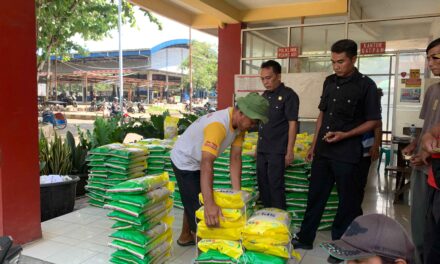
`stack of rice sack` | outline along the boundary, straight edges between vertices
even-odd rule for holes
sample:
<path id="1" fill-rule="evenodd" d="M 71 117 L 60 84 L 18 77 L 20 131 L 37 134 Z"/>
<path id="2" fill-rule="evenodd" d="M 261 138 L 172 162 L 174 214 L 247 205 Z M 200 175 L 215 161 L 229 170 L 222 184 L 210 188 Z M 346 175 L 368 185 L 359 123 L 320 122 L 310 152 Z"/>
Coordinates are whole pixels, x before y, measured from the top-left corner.
<path id="1" fill-rule="evenodd" d="M 157 139 L 145 139 L 138 142 L 148 148 L 149 152 L 147 161 L 148 165 L 148 174 L 152 174 L 161 173 L 165 170 L 166 159 L 167 155 L 166 154 L 172 147 L 171 143 L 174 141 L 168 141 Z"/>
<path id="2" fill-rule="evenodd" d="M 236 191 L 229 189 L 217 189 L 213 194 L 215 203 L 221 208 L 223 218 L 219 219 L 219 227 L 208 228 L 205 222 L 204 215 L 204 207 L 202 206 L 196 213 L 196 217 L 200 220 L 197 226 L 197 236 L 201 238 L 198 244 L 198 248 L 201 252 L 195 263 L 216 262 L 222 261 L 233 262 L 237 262 L 243 253 L 241 242 L 241 234 L 246 222 L 248 205 L 254 203 L 256 198 L 246 191 Z M 199 196 L 202 205 L 204 201 L 201 193 Z"/>
<path id="3" fill-rule="evenodd" d="M 140 177 L 144 175 L 147 166 L 146 159 L 148 151 L 141 148 L 127 146 L 117 143 L 102 146 L 91 150 L 88 158 L 90 169 L 88 184 L 85 188 L 89 191 L 86 195 L 90 198 L 89 203 L 92 205 L 102 207 L 106 201 L 106 197 L 105 193 L 107 189 L 115 185 L 128 179 Z"/>
<path id="4" fill-rule="evenodd" d="M 293 251 L 290 243 L 291 239 L 290 232 L 290 224 L 291 220 L 288 212 L 275 208 L 266 208 L 257 211 L 250 217 L 242 233 L 243 239 L 243 245 L 247 251 L 256 252 L 266 255 L 265 258 L 268 259 L 267 263 L 286 263 L 293 255 L 300 260 L 300 256 L 294 251 Z"/>
<path id="5" fill-rule="evenodd" d="M 229 150 L 227 150 L 219 156 L 214 162 L 214 188 L 224 189 L 227 188 L 232 188 L 230 176 L 230 154 Z M 254 157 L 243 153 L 242 156 L 242 165 L 241 186 L 243 187 L 252 188 L 256 186 L 256 163 Z"/>
<path id="6" fill-rule="evenodd" d="M 162 174 L 148 175 L 140 178 L 128 180 L 113 187 L 106 191 L 111 201 L 104 206 L 104 208 L 114 210 L 108 214 L 109 218 L 117 222 L 111 227 L 116 231 L 109 236 L 114 239 L 108 245 L 118 250 L 112 254 L 111 263 L 163 263 L 171 256 L 172 232 L 172 217 L 169 215 L 172 207 L 172 200 L 170 196 L 174 187 L 169 182 L 167 173 L 160 173 Z"/>
<path id="7" fill-rule="evenodd" d="M 286 169 L 285 173 L 286 195 L 287 209 L 292 215 L 292 224 L 294 228 L 299 228 L 303 220 L 306 209 L 309 189 L 310 165 L 304 161 L 313 138 L 313 135 L 308 135 L 307 133 L 297 134 L 297 139 L 294 150 L 295 156 L 295 160 Z M 336 188 L 334 187 L 331 193 L 324 212 L 319 228 L 319 230 L 325 230 L 331 227 L 336 211 L 338 204 L 338 198 Z"/>

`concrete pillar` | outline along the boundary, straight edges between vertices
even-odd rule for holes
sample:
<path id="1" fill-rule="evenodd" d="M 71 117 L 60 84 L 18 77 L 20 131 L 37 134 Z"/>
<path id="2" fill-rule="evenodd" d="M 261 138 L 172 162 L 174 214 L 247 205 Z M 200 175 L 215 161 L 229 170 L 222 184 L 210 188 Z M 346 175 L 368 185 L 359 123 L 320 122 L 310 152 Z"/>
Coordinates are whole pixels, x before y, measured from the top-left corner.
<path id="1" fill-rule="evenodd" d="M 235 74 L 240 74 L 241 52 L 241 45 L 240 40 L 242 25 L 241 23 L 237 24 L 226 24 L 223 29 L 218 28 L 218 42 L 219 40 L 218 50 L 218 109 L 222 109 L 233 105 L 234 83 L 234 78 Z"/>
<path id="2" fill-rule="evenodd" d="M 40 211 L 40 197 L 39 178 L 37 105 L 36 101 L 37 93 L 35 11 L 35 1 L 19 0 L 17 1 L 0 1 L 0 27 L 3 36 L 0 40 L 0 48 L 3 52 L 2 57 L 2 63 L 7 66 L 0 71 L 0 113 L 9 113 L 0 115 L 1 130 L 0 135 L 0 236 L 10 235 L 18 243 L 24 243 L 41 238 Z"/>

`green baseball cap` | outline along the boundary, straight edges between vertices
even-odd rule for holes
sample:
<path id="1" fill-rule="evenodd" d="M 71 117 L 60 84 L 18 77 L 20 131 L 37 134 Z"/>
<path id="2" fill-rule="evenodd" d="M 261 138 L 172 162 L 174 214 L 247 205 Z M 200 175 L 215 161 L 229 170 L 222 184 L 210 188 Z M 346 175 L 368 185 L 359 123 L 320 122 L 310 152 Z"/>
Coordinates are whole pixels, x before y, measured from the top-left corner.
<path id="1" fill-rule="evenodd" d="M 255 120 L 259 120 L 264 123 L 268 123 L 268 115 L 269 103 L 267 99 L 257 93 L 253 92 L 246 95 L 246 96 L 238 98 L 236 101 L 238 107 L 242 113 L 251 119 Z"/>

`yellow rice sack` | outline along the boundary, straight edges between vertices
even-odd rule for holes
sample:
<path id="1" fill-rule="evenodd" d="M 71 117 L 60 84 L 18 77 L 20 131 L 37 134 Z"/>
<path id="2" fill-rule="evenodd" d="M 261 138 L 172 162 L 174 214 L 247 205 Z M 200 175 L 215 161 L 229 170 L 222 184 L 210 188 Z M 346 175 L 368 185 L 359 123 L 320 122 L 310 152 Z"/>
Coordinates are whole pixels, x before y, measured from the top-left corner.
<path id="1" fill-rule="evenodd" d="M 252 243 L 244 240 L 243 242 L 243 246 L 248 250 L 254 251 L 266 254 L 277 256 L 284 258 L 290 258 L 290 251 L 288 247 L 289 246 L 283 245 L 285 246 L 278 246 L 261 243 Z"/>
<path id="2" fill-rule="evenodd" d="M 246 234 L 251 235 L 257 235 L 261 236 L 270 237 L 276 240 L 278 235 L 289 234 L 290 221 L 291 221 L 289 213 L 283 210 L 275 208 L 267 208 L 256 211 L 250 218 L 247 223 L 246 228 L 242 231 Z"/>
<path id="3" fill-rule="evenodd" d="M 179 118 L 176 117 L 166 116 L 164 122 L 164 139 L 172 139 L 178 136 L 178 126 Z"/>
<path id="4" fill-rule="evenodd" d="M 204 223 L 202 224 L 199 223 L 197 227 L 197 236 L 203 239 L 214 239 L 235 240 L 239 240 L 241 239 L 241 235 L 243 228 L 239 228 L 235 227 L 231 228 L 208 228 Z"/>
<path id="5" fill-rule="evenodd" d="M 285 234 L 275 233 L 265 232 L 265 236 L 252 234 L 242 233 L 242 239 L 252 243 L 262 243 L 272 245 L 284 245 L 288 244 L 291 240 L 290 236 L 289 234 Z"/>
<path id="6" fill-rule="evenodd" d="M 219 207 L 224 208 L 239 209 L 243 208 L 246 204 L 246 203 L 250 201 L 252 197 L 251 196 L 248 192 L 244 191 L 228 189 L 217 189 L 213 191 L 214 201 Z M 199 194 L 199 199 L 202 204 L 204 203 L 202 193 Z"/>
<path id="7" fill-rule="evenodd" d="M 209 250 L 216 250 L 226 255 L 235 259 L 237 259 L 243 254 L 243 250 L 242 246 L 239 242 L 235 241 L 226 240 L 220 239 L 203 239 L 198 242 L 198 247 L 202 252 L 206 252 Z"/>
<path id="8" fill-rule="evenodd" d="M 245 214 L 243 209 L 237 209 L 221 208 L 221 211 L 223 216 L 223 220 L 232 222 L 237 221 L 241 219 L 244 219 Z M 196 215 L 197 219 L 202 220 L 204 220 L 204 206 L 202 206 L 196 211 Z"/>

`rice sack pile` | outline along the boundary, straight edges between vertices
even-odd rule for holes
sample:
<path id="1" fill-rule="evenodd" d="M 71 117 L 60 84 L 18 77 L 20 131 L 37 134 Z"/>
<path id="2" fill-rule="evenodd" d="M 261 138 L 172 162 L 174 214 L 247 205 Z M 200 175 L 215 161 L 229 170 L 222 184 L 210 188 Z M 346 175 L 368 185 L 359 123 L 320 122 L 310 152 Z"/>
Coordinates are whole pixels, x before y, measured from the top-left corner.
<path id="1" fill-rule="evenodd" d="M 147 166 L 146 159 L 148 151 L 141 148 L 127 146 L 117 143 L 102 146 L 91 150 L 87 158 L 89 169 L 90 167 L 88 183 L 86 187 L 88 192 L 86 195 L 90 198 L 89 203 L 94 206 L 102 207 L 106 201 L 106 190 L 115 185 L 128 179 L 140 177 L 144 175 Z"/>
<path id="2" fill-rule="evenodd" d="M 295 160 L 286 169 L 285 174 L 286 194 L 287 210 L 292 214 L 292 226 L 298 230 L 303 220 L 307 204 L 307 198 L 309 190 L 310 164 L 305 161 L 308 149 L 309 149 L 313 139 L 313 134 L 309 135 L 306 133 L 297 134 L 297 139 L 295 143 L 294 152 Z M 328 201 L 318 230 L 326 230 L 330 228 L 333 222 L 338 204 L 338 198 L 336 188 L 333 188 Z"/>
<path id="3" fill-rule="evenodd" d="M 149 151 L 148 160 L 147 158 L 148 168 L 148 174 L 152 174 L 161 173 L 165 170 L 166 158 L 167 157 L 166 153 L 171 150 L 173 142 L 172 140 L 149 139 L 145 139 L 138 142 L 145 146 Z"/>
<path id="4" fill-rule="evenodd" d="M 203 205 L 196 213 L 196 216 L 199 221 L 197 227 L 197 236 L 202 239 L 197 243 L 200 253 L 196 260 L 196 263 L 219 262 L 230 262 L 237 263 L 243 253 L 243 249 L 241 243 L 241 235 L 242 231 L 245 226 L 247 218 L 247 208 L 255 203 L 256 197 L 245 191 L 238 191 L 230 189 L 216 189 L 213 194 L 215 203 L 220 207 L 223 215 L 219 220 L 219 227 L 208 228 L 204 218 L 204 209 Z M 201 203 L 204 203 L 202 193 L 199 197 Z"/>
<path id="5" fill-rule="evenodd" d="M 168 174 L 166 172 L 158 174 L 151 175 L 129 180 L 121 183 L 107 190 L 107 194 L 110 200 L 103 208 L 114 210 L 108 214 L 109 218 L 116 221 L 112 227 L 115 231 L 109 236 L 114 240 L 108 245 L 118 250 L 112 254 L 110 262 L 115 263 L 163 263 L 171 256 L 172 234 L 172 225 L 173 219 L 170 215 L 172 207 L 172 200 L 170 196 L 173 190 L 173 184 L 169 182 Z"/>

